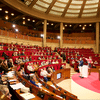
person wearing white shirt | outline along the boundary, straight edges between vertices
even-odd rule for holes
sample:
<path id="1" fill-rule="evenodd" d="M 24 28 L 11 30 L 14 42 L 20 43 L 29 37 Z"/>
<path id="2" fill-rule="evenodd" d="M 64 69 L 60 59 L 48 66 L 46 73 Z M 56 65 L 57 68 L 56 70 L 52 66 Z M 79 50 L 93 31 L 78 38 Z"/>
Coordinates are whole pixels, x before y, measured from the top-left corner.
<path id="1" fill-rule="evenodd" d="M 27 67 L 27 70 L 33 72 L 34 72 L 34 68 L 30 62 Z"/>

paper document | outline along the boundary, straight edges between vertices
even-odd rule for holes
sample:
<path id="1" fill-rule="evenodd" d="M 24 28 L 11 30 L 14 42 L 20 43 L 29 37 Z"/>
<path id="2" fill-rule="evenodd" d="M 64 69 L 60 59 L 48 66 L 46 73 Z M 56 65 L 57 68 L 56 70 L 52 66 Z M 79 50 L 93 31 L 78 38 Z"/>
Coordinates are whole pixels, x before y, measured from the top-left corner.
<path id="1" fill-rule="evenodd" d="M 13 88 L 15 90 L 25 87 L 22 83 L 16 83 L 18 84 L 10 85 L 12 89 Z"/>
<path id="2" fill-rule="evenodd" d="M 30 93 L 24 93 L 19 95 L 21 96 L 26 100 L 28 100 L 31 99 L 36 97 L 32 94 Z"/>

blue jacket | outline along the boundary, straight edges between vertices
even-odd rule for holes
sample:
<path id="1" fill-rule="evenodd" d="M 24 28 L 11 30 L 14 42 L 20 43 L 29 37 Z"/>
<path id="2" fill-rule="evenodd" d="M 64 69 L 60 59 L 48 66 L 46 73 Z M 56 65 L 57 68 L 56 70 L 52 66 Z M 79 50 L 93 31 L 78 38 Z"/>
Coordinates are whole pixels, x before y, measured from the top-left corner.
<path id="1" fill-rule="evenodd" d="M 38 87 L 39 87 L 34 81 L 30 80 L 31 83 Z"/>
<path id="2" fill-rule="evenodd" d="M 79 60 L 79 66 L 83 66 L 83 62 L 84 63 L 82 59 L 80 62 Z"/>

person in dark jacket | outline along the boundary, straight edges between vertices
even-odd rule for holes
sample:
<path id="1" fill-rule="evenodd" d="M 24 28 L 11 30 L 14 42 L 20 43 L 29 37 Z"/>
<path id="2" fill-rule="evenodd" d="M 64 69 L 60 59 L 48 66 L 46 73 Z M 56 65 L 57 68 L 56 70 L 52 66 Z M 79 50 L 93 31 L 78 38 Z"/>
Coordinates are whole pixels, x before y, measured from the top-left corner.
<path id="1" fill-rule="evenodd" d="M 80 58 L 79 62 L 78 60 L 79 65 L 79 69 L 80 75 L 79 77 L 84 78 L 82 75 L 82 68 L 84 63 L 82 58 Z"/>

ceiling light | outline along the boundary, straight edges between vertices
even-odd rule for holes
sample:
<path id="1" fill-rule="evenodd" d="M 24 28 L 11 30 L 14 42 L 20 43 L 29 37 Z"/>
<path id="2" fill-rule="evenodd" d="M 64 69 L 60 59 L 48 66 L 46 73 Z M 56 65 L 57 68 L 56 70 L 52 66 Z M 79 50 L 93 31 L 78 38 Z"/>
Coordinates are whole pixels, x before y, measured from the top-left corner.
<path id="1" fill-rule="evenodd" d="M 39 35 L 42 37 L 44 37 L 44 34 Z"/>
<path id="2" fill-rule="evenodd" d="M 68 24 L 65 24 L 65 28 L 67 25 Z"/>
<path id="3" fill-rule="evenodd" d="M 79 25 L 80 28 L 82 25 Z"/>
<path id="4" fill-rule="evenodd" d="M 8 20 L 8 16 L 6 16 L 5 19 Z"/>
<path id="5" fill-rule="evenodd" d="M 63 27 L 63 30 L 65 30 L 65 27 Z"/>
<path id="6" fill-rule="evenodd" d="M 49 23 L 46 24 L 49 25 Z"/>
<path id="7" fill-rule="evenodd" d="M 25 17 L 22 18 L 25 19 Z"/>
<path id="8" fill-rule="evenodd" d="M 11 13 L 12 16 L 14 16 L 14 13 Z"/>
<path id="9" fill-rule="evenodd" d="M 23 21 L 23 24 L 25 24 L 25 21 Z"/>
<path id="10" fill-rule="evenodd" d="M 88 25 L 85 24 L 84 26 L 86 27 Z"/>
<path id="11" fill-rule="evenodd" d="M 30 19 L 26 19 L 29 21 L 30 21 Z"/>
<path id="12" fill-rule="evenodd" d="M 2 8 L 0 8 L 0 11 L 2 11 Z"/>
<path id="13" fill-rule="evenodd" d="M 16 32 L 18 32 L 18 29 L 15 29 Z"/>
<path id="14" fill-rule="evenodd" d="M 50 24 L 53 25 L 53 23 Z"/>
<path id="15" fill-rule="evenodd" d="M 57 36 L 57 39 L 60 39 L 60 36 Z"/>
<path id="16" fill-rule="evenodd" d="M 8 11 L 5 11 L 5 13 L 8 13 Z"/>
<path id="17" fill-rule="evenodd" d="M 85 30 L 85 27 L 84 27 L 81 29 Z"/>
<path id="18" fill-rule="evenodd" d="M 89 24 L 89 26 L 92 26 L 92 24 Z"/>
<path id="19" fill-rule="evenodd" d="M 14 25 L 13 23 L 12 27 L 16 27 L 15 23 Z"/>
<path id="20" fill-rule="evenodd" d="M 72 27 L 72 25 L 69 25 L 69 27 Z"/>
<path id="21" fill-rule="evenodd" d="M 41 23 L 44 24 L 44 22 Z"/>
<path id="22" fill-rule="evenodd" d="M 35 22 L 35 20 L 32 20 L 32 22 Z"/>

